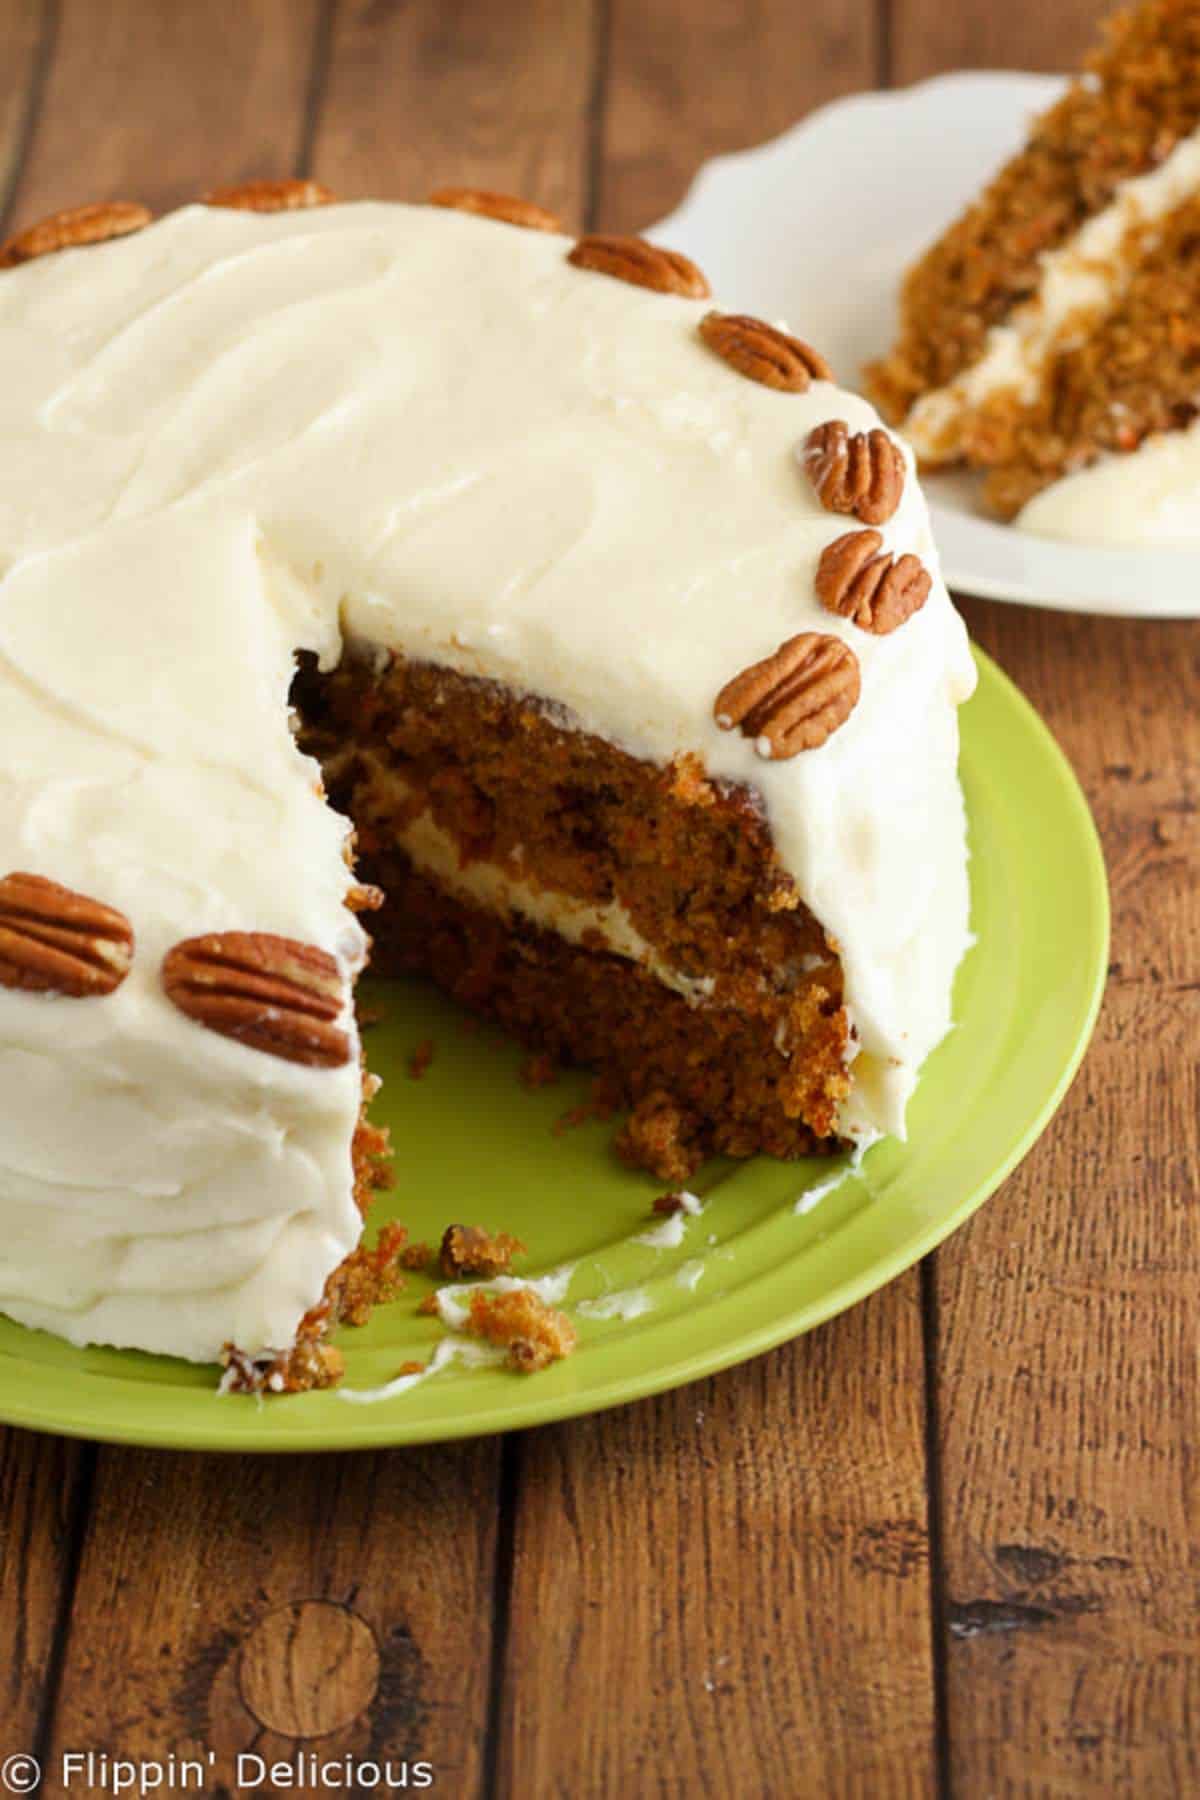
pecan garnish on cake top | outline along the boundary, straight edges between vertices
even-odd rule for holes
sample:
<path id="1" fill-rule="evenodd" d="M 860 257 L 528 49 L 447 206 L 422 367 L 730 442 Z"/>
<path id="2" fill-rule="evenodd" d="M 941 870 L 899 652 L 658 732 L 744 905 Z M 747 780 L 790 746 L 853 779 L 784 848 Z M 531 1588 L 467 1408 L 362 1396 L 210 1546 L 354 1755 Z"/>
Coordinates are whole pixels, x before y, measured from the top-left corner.
<path id="1" fill-rule="evenodd" d="M 871 529 L 847 533 L 826 547 L 819 561 L 815 582 L 817 596 L 826 609 L 876 635 L 885 635 L 899 628 L 925 604 L 933 581 L 919 558 L 909 552 L 896 557 L 882 551 L 883 539 L 880 533 Z"/>
<path id="2" fill-rule="evenodd" d="M 867 525 L 879 525 L 892 518 L 900 503 L 907 470 L 901 449 L 888 432 L 879 427 L 851 434 L 846 421 L 833 419 L 811 430 L 803 447 L 802 462 L 814 490 L 824 508 L 830 512 L 855 515 Z"/>
<path id="3" fill-rule="evenodd" d="M 138 231 L 152 222 L 153 214 L 141 203 L 113 201 L 89 204 L 55 213 L 23 229 L 0 244 L 0 270 L 68 248 L 99 243 Z"/>
<path id="4" fill-rule="evenodd" d="M 774 654 L 747 668 L 721 689 L 713 710 L 720 729 L 739 728 L 765 759 L 780 760 L 820 746 L 846 721 L 860 697 L 860 675 L 857 657 L 840 638 L 821 633 L 803 633 L 786 640 Z"/>
<path id="5" fill-rule="evenodd" d="M 40 876 L 16 871 L 0 879 L 0 985 L 14 989 L 52 993 L 81 998 L 112 994 L 126 978 L 133 961 L 134 935 L 130 921 L 120 911 Z"/>
<path id="6" fill-rule="evenodd" d="M 316 946 L 265 932 L 216 932 L 182 942 L 169 950 L 162 964 L 162 983 L 169 1000 L 188 1017 L 213 1031 L 289 1061 L 314 1067 L 334 1068 L 351 1060 L 350 1036 L 336 1024 L 346 1000 L 344 981 L 335 958 Z"/>
<path id="7" fill-rule="evenodd" d="M 444 208 L 460 210 L 517 226 L 552 233 L 560 233 L 564 229 L 561 220 L 548 210 L 521 198 L 487 190 L 462 187 L 443 187 L 430 194 L 429 203 Z"/>
<path id="8" fill-rule="evenodd" d="M 638 237 L 592 234 L 580 239 L 568 254 L 568 261 L 577 267 L 608 275 L 654 291 L 694 298 L 707 298 L 711 291 L 705 276 L 692 261 L 681 253 L 664 249 Z"/>
<path id="9" fill-rule="evenodd" d="M 268 213 L 309 208 L 333 203 L 335 196 L 329 188 L 310 178 L 286 178 L 282 179 L 258 179 L 209 190 L 203 197 L 203 203 L 212 207 Z"/>
<path id="10" fill-rule="evenodd" d="M 699 322 L 699 333 L 705 344 L 745 377 L 776 390 L 796 393 L 806 391 L 814 380 L 832 380 L 832 370 L 818 352 L 801 340 L 751 316 L 710 312 Z"/>

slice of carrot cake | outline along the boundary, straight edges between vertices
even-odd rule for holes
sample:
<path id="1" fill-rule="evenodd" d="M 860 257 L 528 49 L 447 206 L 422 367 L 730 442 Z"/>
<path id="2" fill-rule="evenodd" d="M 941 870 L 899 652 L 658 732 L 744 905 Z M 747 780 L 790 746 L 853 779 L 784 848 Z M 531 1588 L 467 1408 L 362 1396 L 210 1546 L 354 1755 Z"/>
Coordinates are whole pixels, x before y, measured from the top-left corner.
<path id="1" fill-rule="evenodd" d="M 1104 541 L 1196 542 L 1200 533 L 1200 276 L 1200 0 L 1148 0 L 1110 20 L 1104 41 L 1065 95 L 1034 126 L 1027 145 L 909 272 L 902 291 L 900 336 L 890 353 L 867 371 L 869 390 L 929 467 L 960 462 L 987 472 L 983 495 L 996 513 L 1045 533 Z"/>
<path id="2" fill-rule="evenodd" d="M 13 451 L 0 520 L 0 1309 L 67 1338 L 229 1361 L 234 1381 L 326 1379 L 321 1333 L 395 1285 L 403 1240 L 355 1260 L 376 1140 L 365 1125 L 353 985 L 370 945 L 356 912 L 370 905 L 377 968 L 421 971 L 546 1054 L 588 1065 L 628 1112 L 623 1152 L 677 1181 L 705 1152 L 797 1154 L 900 1129 L 920 1063 L 949 1027 L 952 976 L 969 937 L 956 712 L 974 682 L 965 633 L 943 585 L 910 457 L 800 338 L 714 307 L 692 263 L 635 239 L 563 237 L 547 214 L 497 196 L 445 193 L 437 206 L 336 204 L 307 184 L 219 197 L 152 223 L 133 207 L 52 220 L 0 254 L 0 406 Z"/>

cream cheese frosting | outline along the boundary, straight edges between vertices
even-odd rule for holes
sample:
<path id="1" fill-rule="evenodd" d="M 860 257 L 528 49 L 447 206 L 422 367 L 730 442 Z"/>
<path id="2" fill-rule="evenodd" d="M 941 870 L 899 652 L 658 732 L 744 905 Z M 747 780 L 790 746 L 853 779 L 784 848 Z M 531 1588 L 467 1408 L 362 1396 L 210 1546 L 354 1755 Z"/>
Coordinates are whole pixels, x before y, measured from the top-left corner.
<path id="1" fill-rule="evenodd" d="M 251 1355 L 290 1345 L 298 1320 L 358 1238 L 349 1151 L 359 1103 L 359 1070 L 299 1068 L 206 1030 L 171 1007 L 159 982 L 162 955 L 179 940 L 216 929 L 273 931 L 327 949 L 350 977 L 364 958 L 364 936 L 346 909 L 345 823 L 325 805 L 288 729 L 287 692 L 298 649 L 333 667 L 349 640 L 432 660 L 552 699 L 586 728 L 645 758 L 698 753 L 712 774 L 759 790 L 781 857 L 840 950 L 858 1049 L 846 1129 L 898 1132 L 919 1064 L 949 1026 L 951 978 L 968 940 L 964 817 L 957 777 L 956 708 L 975 680 L 964 631 L 940 579 L 925 506 L 911 471 L 884 545 L 917 554 L 936 578 L 926 606 L 891 637 L 873 637 L 818 607 L 813 582 L 820 550 L 854 523 L 821 511 L 795 455 L 812 426 L 837 416 L 859 431 L 879 422 L 868 404 L 821 381 L 797 396 L 747 382 L 701 345 L 695 328 L 706 306 L 569 267 L 566 239 L 431 208 L 359 203 L 267 216 L 191 206 L 124 240 L 41 259 L 0 277 L 0 413 L 10 448 L 0 519 L 0 870 L 30 870 L 121 909 L 134 924 L 135 964 L 115 995 L 86 1001 L 0 989 L 0 1310 L 69 1338 L 212 1359 L 229 1339 Z M 844 636 L 861 663 L 862 695 L 849 721 L 820 748 L 775 764 L 713 720 L 713 698 L 731 676 L 806 628 Z"/>
<path id="2" fill-rule="evenodd" d="M 1200 420 L 1186 428 L 1146 438 L 1133 452 L 1108 456 L 1053 483 L 1028 502 L 1016 519 L 1018 527 L 1037 535 L 1096 546 L 1194 549 L 1200 546 Z"/>

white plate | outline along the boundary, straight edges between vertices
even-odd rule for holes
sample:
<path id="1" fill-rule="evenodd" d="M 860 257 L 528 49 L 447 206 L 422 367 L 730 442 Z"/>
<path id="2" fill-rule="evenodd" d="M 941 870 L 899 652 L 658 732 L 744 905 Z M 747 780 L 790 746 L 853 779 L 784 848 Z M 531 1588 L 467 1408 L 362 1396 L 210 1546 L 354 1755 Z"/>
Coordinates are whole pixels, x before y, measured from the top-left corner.
<path id="1" fill-rule="evenodd" d="M 1045 109 L 1064 88 L 1058 77 L 1008 73 L 964 73 L 940 77 L 906 90 L 858 95 L 826 107 L 769 144 L 707 162 L 679 208 L 648 233 L 697 259 L 725 304 L 772 319 L 782 319 L 822 351 L 845 386 L 858 387 L 862 365 L 889 345 L 894 333 L 895 301 L 903 271 L 977 193 L 993 170 L 1024 142 L 1031 116 Z M 1068 610 L 1157 617 L 1200 617 L 1198 557 L 1193 551 L 1087 547 L 1034 537 L 983 515 L 969 474 L 925 477 L 946 579 L 952 587 L 978 595 Z"/>

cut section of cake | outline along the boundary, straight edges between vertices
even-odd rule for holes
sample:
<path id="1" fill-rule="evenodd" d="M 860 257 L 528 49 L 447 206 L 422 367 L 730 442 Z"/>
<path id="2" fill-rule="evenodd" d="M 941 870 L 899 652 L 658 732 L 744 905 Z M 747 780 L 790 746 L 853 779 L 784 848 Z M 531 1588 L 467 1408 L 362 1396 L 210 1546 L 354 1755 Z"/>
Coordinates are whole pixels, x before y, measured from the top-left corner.
<path id="1" fill-rule="evenodd" d="M 1163 457 L 1163 435 L 1186 433 L 1200 409 L 1200 4 L 1195 0 L 1147 0 L 1110 21 L 1104 41 L 1065 95 L 1034 126 L 1027 144 L 910 271 L 903 286 L 899 337 L 890 354 L 867 369 L 868 390 L 930 468 L 960 462 L 985 472 L 984 497 L 999 516 L 1010 519 L 1043 494 L 1020 522 L 1046 533 L 1108 541 L 1197 541 L 1200 449 L 1194 435 Z M 1073 476 L 1101 462 L 1108 470 L 1102 484 L 1087 484 L 1110 503 L 1082 509 Z"/>
<path id="2" fill-rule="evenodd" d="M 69 217 L 10 250 L 0 289 L 0 410 L 15 453 L 0 501 L 0 877 L 0 1199 L 0 1309 L 67 1338 L 229 1362 L 229 1384 L 289 1387 L 331 1378 L 326 1332 L 393 1286 L 400 1238 L 358 1250 L 379 1140 L 366 1123 L 353 986 L 371 947 L 356 913 L 370 906 L 376 969 L 425 974 L 541 1052 L 591 1068 L 624 1116 L 622 1153 L 676 1181 L 710 1151 L 790 1157 L 898 1131 L 921 1063 L 949 1028 L 952 979 L 969 937 L 964 813 L 957 775 L 957 709 L 975 680 L 965 632 L 942 583 L 911 458 L 800 337 L 714 306 L 693 263 L 635 238 L 566 238 L 539 208 L 449 189 L 431 206 L 329 204 L 323 189 L 267 186 L 145 223 L 122 210 L 110 242 L 93 216 L 73 249 Z"/>

